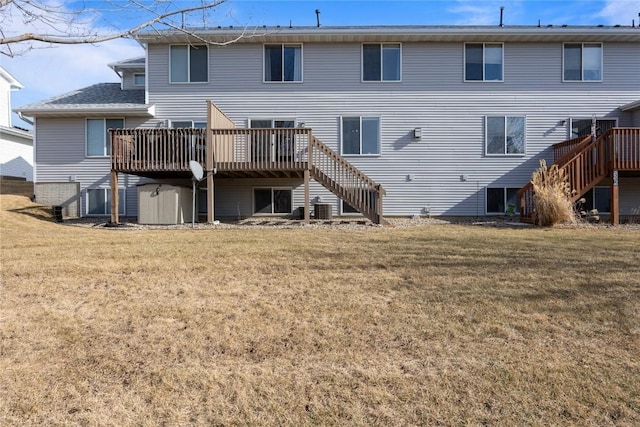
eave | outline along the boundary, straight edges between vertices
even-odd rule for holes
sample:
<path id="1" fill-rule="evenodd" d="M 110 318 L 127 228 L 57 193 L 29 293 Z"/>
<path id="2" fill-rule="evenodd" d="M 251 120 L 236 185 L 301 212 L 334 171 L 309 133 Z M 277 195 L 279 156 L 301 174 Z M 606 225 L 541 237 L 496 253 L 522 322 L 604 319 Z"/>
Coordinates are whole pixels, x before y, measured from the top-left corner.
<path id="1" fill-rule="evenodd" d="M 624 105 L 620 107 L 620 110 L 625 112 L 632 111 L 640 110 L 640 100 L 638 100 Z"/>
<path id="2" fill-rule="evenodd" d="M 10 135 L 14 137 L 23 140 L 24 145 L 32 145 L 33 141 L 33 134 L 27 131 L 15 128 L 3 126 L 0 126 L 0 135 Z"/>
<path id="3" fill-rule="evenodd" d="M 272 27 L 238 28 L 223 27 L 203 29 L 188 29 L 189 34 L 172 30 L 139 33 L 136 38 L 139 42 L 149 44 L 184 43 L 188 42 L 197 43 L 199 38 L 215 44 L 233 43 L 258 43 L 281 42 L 315 43 L 382 42 L 390 41 L 397 42 L 582 42 L 640 42 L 640 28 L 627 26 L 602 27 L 538 26 L 453 26 L 447 27 L 417 26 L 389 27 Z"/>
<path id="4" fill-rule="evenodd" d="M 85 107 L 81 108 L 49 108 L 13 110 L 29 117 L 138 117 L 151 118 L 155 117 L 155 104 L 153 105 L 144 105 L 137 107 L 101 107 L 89 108 Z"/>

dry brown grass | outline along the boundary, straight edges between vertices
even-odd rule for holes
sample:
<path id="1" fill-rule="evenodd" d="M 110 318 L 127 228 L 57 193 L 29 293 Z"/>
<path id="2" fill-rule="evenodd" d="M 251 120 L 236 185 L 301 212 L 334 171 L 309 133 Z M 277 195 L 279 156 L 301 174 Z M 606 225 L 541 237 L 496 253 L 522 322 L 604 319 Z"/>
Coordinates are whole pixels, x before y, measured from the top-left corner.
<path id="1" fill-rule="evenodd" d="M 640 231 L 597 228 L 569 229 L 495 228 L 452 225 L 434 225 L 411 229 L 331 230 L 124 230 L 69 227 L 41 219 L 48 215 L 23 199 L 2 196 L 1 228 L 0 369 L 0 425 L 297 425 L 639 425 L 640 413 Z"/>
<path id="2" fill-rule="evenodd" d="M 540 160 L 540 167 L 533 172 L 532 179 L 536 212 L 536 224 L 543 226 L 552 226 L 562 222 L 575 223 L 576 217 L 571 199 L 573 193 L 566 175 L 565 170 L 559 169 L 556 163 L 547 168 L 545 160 Z"/>

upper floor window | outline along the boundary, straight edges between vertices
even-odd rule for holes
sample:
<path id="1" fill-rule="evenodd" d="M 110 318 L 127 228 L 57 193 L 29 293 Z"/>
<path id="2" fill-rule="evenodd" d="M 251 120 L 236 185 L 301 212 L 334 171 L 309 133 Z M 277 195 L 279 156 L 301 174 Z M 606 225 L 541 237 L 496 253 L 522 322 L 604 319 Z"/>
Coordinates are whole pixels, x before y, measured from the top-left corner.
<path id="1" fill-rule="evenodd" d="M 302 44 L 268 44 L 264 46 L 264 82 L 302 82 Z"/>
<path id="2" fill-rule="evenodd" d="M 465 81 L 503 81 L 503 44 L 499 43 L 467 43 L 465 46 Z"/>
<path id="3" fill-rule="evenodd" d="M 602 43 L 565 43 L 563 47 L 563 81 L 602 81 Z"/>
<path id="4" fill-rule="evenodd" d="M 499 116 L 497 117 L 486 117 L 485 124 L 485 153 L 488 155 L 521 155 L 525 154 L 525 117 L 511 116 Z"/>
<path id="5" fill-rule="evenodd" d="M 208 50 L 206 45 L 174 45 L 170 47 L 170 83 L 183 83 L 208 82 Z"/>
<path id="6" fill-rule="evenodd" d="M 398 43 L 366 43 L 362 45 L 362 81 L 401 81 L 401 45 Z"/>
<path id="7" fill-rule="evenodd" d="M 135 86 L 145 86 L 146 79 L 146 75 L 143 73 L 136 73 L 133 75 L 134 85 Z"/>
<path id="8" fill-rule="evenodd" d="M 110 156 L 110 137 L 107 129 L 117 129 L 124 128 L 124 119 L 87 119 L 86 124 L 86 156 Z"/>
<path id="9" fill-rule="evenodd" d="M 342 117 L 341 122 L 342 128 L 341 132 L 342 140 L 342 154 L 349 155 L 375 155 L 380 154 L 380 126 L 378 117 Z"/>

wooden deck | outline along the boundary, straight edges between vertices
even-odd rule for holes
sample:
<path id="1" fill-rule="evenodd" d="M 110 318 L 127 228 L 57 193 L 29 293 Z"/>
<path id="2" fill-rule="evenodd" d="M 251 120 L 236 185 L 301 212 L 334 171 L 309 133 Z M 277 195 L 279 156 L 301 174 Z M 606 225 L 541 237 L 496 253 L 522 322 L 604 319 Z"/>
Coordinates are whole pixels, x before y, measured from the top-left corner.
<path id="1" fill-rule="evenodd" d="M 305 181 L 305 214 L 308 221 L 309 203 L 308 179 L 315 180 L 375 223 L 384 223 L 382 212 L 382 198 L 385 193 L 383 188 L 341 156 L 313 136 L 311 128 L 271 128 L 249 129 L 227 126 L 219 128 L 199 129 L 111 129 L 111 153 L 112 187 L 117 188 L 118 172 L 154 178 L 191 178 L 189 163 L 193 159 L 202 165 L 207 174 L 207 188 L 211 190 L 207 208 L 213 208 L 213 179 L 218 178 L 299 178 Z M 113 214 L 115 206 L 112 206 L 112 222 L 118 222 L 117 214 Z M 216 123 L 215 117 L 209 121 Z M 213 222 L 213 214 L 209 219 Z"/>
<path id="2" fill-rule="evenodd" d="M 605 178 L 612 178 L 611 193 L 611 222 L 615 224 L 619 223 L 619 183 L 620 173 L 640 172 L 640 128 L 613 128 L 597 138 L 590 136 L 565 141 L 554 145 L 554 164 L 565 171 L 574 194 L 572 201 L 576 201 Z M 535 198 L 532 184 L 529 183 L 517 192 L 520 198 L 520 218 L 522 222 L 535 223 Z"/>

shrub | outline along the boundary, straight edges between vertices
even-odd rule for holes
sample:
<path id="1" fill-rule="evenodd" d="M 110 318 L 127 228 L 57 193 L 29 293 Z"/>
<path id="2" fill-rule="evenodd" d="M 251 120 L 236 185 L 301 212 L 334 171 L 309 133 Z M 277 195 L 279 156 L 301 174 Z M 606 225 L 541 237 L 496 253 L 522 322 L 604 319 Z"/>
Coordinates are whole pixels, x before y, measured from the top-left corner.
<path id="1" fill-rule="evenodd" d="M 534 195 L 534 201 L 536 209 L 536 224 L 544 226 L 552 226 L 561 222 L 576 222 L 576 218 L 571 199 L 573 192 L 571 189 L 568 179 L 564 170 L 560 169 L 555 164 L 548 167 L 544 159 L 540 161 L 540 167 L 533 172 L 532 176 L 532 180 Z"/>

